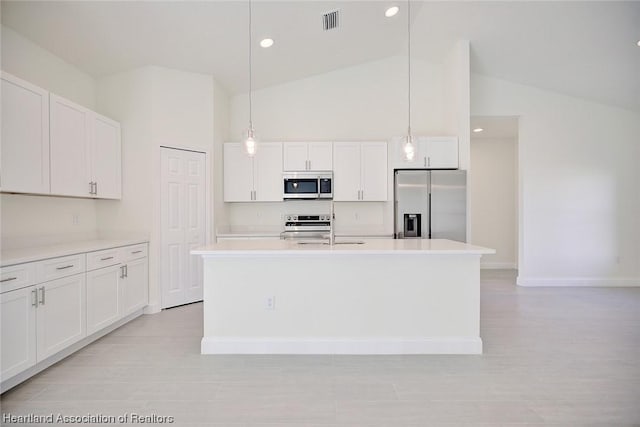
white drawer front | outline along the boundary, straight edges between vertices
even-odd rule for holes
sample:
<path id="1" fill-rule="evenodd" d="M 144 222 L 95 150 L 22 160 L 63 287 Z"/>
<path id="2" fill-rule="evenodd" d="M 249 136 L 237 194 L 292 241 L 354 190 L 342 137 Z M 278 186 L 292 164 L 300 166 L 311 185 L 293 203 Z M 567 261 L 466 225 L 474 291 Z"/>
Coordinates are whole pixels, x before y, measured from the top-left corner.
<path id="1" fill-rule="evenodd" d="M 0 268 L 0 293 L 6 292 L 26 287 L 35 284 L 35 263 L 27 263 L 11 266 Z"/>
<path id="2" fill-rule="evenodd" d="M 101 268 L 118 264 L 120 263 L 121 259 L 119 248 L 114 248 L 95 252 L 91 252 L 87 254 L 87 271 L 90 271 Z"/>
<path id="3" fill-rule="evenodd" d="M 148 256 L 148 246 L 145 242 L 144 244 L 133 245 L 120 248 L 121 252 L 121 258 L 124 262 L 135 259 L 143 258 Z"/>
<path id="4" fill-rule="evenodd" d="M 44 260 L 36 263 L 36 282 L 40 283 L 76 274 L 85 272 L 86 260 L 86 254 L 81 254 Z"/>

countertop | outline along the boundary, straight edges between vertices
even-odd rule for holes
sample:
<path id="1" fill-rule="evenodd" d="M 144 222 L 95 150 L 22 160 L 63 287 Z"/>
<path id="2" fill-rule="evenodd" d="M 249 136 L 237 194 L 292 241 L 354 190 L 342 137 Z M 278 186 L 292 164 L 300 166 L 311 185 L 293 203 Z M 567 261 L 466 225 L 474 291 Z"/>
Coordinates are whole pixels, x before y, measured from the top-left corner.
<path id="1" fill-rule="evenodd" d="M 231 255 L 289 255 L 312 254 L 475 254 L 479 255 L 495 253 L 495 250 L 460 242 L 443 239 L 369 239 L 359 240 L 362 244 L 355 244 L 356 239 L 339 238 L 333 246 L 316 241 L 301 245 L 298 241 L 284 240 L 239 240 L 223 241 L 191 251 L 192 254 L 208 257 Z"/>
<path id="2" fill-rule="evenodd" d="M 144 239 L 97 239 L 95 240 L 80 241 L 44 246 L 5 250 L 0 253 L 0 266 L 4 267 L 6 266 L 36 261 L 87 252 L 91 252 L 110 248 L 126 246 L 148 242 Z"/>

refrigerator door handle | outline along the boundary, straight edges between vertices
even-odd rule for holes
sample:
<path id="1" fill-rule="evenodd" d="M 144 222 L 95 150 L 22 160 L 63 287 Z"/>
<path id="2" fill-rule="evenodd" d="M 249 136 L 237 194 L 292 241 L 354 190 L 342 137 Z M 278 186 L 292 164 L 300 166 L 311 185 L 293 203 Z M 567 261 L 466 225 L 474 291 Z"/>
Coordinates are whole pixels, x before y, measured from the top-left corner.
<path id="1" fill-rule="evenodd" d="M 431 200 L 431 192 L 429 192 L 428 197 L 428 238 L 430 239 L 432 238 L 431 229 L 431 207 L 432 209 Z"/>

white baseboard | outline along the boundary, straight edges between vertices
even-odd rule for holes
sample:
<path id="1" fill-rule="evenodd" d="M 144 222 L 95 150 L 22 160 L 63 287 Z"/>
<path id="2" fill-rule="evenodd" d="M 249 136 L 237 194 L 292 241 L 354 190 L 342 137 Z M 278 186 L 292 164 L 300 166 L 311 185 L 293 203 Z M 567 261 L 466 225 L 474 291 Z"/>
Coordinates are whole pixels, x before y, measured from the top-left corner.
<path id="1" fill-rule="evenodd" d="M 161 307 L 160 303 L 154 303 L 152 304 L 148 304 L 144 309 L 144 314 L 155 314 L 160 312 L 161 311 Z"/>
<path id="2" fill-rule="evenodd" d="M 482 262 L 481 260 L 480 268 L 483 269 L 517 269 L 517 264 L 512 262 Z"/>
<path id="3" fill-rule="evenodd" d="M 521 276 L 517 276 L 517 285 L 521 286 L 536 287 L 622 287 L 640 287 L 640 278 L 609 278 L 603 277 L 599 278 L 569 277 L 564 278 L 536 277 L 530 278 Z"/>
<path id="4" fill-rule="evenodd" d="M 480 337 L 465 337 L 389 338 L 306 338 L 214 337 L 204 337 L 201 342 L 201 354 L 316 354 L 371 355 L 420 354 L 482 354 L 482 341 Z"/>

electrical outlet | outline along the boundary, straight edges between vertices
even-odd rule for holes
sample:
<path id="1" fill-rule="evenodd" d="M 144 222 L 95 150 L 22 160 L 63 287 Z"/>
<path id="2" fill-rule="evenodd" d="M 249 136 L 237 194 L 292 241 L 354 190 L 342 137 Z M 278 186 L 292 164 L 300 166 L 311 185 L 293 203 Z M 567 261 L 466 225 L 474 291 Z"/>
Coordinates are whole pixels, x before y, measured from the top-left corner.
<path id="1" fill-rule="evenodd" d="M 72 224 L 75 225 L 79 225 L 79 215 L 77 214 L 73 214 L 72 217 Z"/>
<path id="2" fill-rule="evenodd" d="M 266 310 L 275 310 L 275 296 L 268 296 L 265 301 L 265 306 Z"/>

